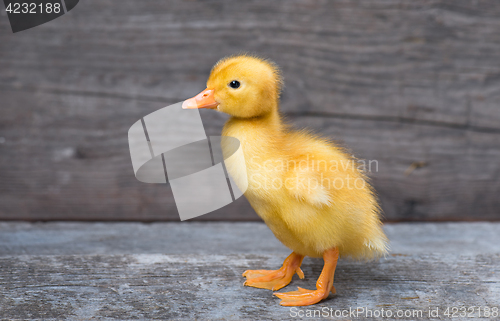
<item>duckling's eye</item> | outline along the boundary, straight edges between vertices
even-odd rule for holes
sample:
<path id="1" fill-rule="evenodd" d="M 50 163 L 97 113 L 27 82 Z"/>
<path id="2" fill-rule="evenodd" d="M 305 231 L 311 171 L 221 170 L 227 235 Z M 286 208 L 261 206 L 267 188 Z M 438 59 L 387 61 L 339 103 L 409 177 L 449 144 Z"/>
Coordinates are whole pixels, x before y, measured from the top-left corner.
<path id="1" fill-rule="evenodd" d="M 240 82 L 236 80 L 234 80 L 230 82 L 229 85 L 231 88 L 235 89 L 240 87 Z"/>

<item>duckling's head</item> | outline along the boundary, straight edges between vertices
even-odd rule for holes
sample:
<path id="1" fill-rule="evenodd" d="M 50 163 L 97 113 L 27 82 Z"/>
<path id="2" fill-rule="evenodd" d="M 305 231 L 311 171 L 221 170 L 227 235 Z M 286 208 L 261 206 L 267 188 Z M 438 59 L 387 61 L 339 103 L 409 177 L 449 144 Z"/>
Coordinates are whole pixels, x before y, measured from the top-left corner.
<path id="1" fill-rule="evenodd" d="M 282 84 L 282 80 L 279 69 L 273 62 L 253 56 L 245 55 L 240 55 L 224 58 L 215 64 L 207 81 L 207 88 L 196 96 L 185 101 L 182 105 L 184 109 L 207 108 L 216 109 L 237 118 L 249 118 L 263 116 L 272 112 L 278 108 L 278 102 Z"/>

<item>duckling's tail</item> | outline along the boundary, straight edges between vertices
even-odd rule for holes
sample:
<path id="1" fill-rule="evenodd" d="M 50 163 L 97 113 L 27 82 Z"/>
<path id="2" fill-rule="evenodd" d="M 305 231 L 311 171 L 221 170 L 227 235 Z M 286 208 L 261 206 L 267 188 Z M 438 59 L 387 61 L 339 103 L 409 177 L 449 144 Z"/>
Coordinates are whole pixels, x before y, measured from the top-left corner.
<path id="1" fill-rule="evenodd" d="M 364 244 L 364 250 L 362 256 L 367 259 L 375 259 L 386 256 L 389 250 L 388 240 L 383 231 L 381 226 L 377 226 L 377 228 L 373 230 L 373 232 L 370 238 L 365 239 Z"/>

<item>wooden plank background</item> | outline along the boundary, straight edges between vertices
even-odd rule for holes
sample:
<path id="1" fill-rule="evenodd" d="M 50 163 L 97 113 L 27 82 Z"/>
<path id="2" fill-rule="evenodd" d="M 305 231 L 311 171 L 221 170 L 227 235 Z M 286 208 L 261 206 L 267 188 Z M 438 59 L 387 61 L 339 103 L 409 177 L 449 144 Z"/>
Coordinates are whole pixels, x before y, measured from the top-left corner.
<path id="1" fill-rule="evenodd" d="M 141 184 L 133 176 L 127 140 L 127 129 L 139 118 L 157 109 L 192 96 L 202 90 L 212 65 L 223 56 L 245 51 L 271 58 L 282 67 L 286 85 L 282 100 L 282 109 L 297 126 L 308 126 L 349 146 L 357 157 L 378 161 L 378 171 L 371 174 L 388 220 L 499 220 L 500 213 L 500 2 L 496 0 L 448 0 L 408 1 L 386 0 L 340 1 L 303 0 L 287 1 L 184 1 L 84 0 L 66 16 L 30 30 L 12 34 L 4 10 L 0 18 L 0 219 L 56 220 L 179 220 L 169 186 Z M 245 200 L 241 200 L 199 219 L 253 220 L 258 218 Z M 226 117 L 211 111 L 203 111 L 208 134 L 218 135 Z M 422 165 L 406 176 L 405 172 L 414 163 Z"/>

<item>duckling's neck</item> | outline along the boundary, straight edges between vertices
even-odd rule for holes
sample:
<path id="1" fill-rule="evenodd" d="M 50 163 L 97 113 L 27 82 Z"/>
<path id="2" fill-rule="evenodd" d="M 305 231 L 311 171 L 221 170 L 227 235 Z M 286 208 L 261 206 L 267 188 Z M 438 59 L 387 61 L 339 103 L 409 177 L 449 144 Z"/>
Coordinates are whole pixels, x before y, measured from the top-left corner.
<path id="1" fill-rule="evenodd" d="M 232 136 L 239 139 L 243 142 L 246 140 L 260 140 L 261 137 L 268 140 L 273 137 L 281 136 L 284 130 L 282 120 L 277 108 L 270 112 L 260 116 L 249 118 L 245 118 L 231 117 L 226 123 L 223 130 L 223 136 Z"/>
<path id="2" fill-rule="evenodd" d="M 267 155 L 268 153 L 281 150 L 285 135 L 285 128 L 279 113 L 276 107 L 272 112 L 258 117 L 246 118 L 231 117 L 224 126 L 222 133 L 223 136 L 235 137 L 239 140 L 242 146 L 245 157 L 245 159 L 250 160 L 255 156 Z"/>

